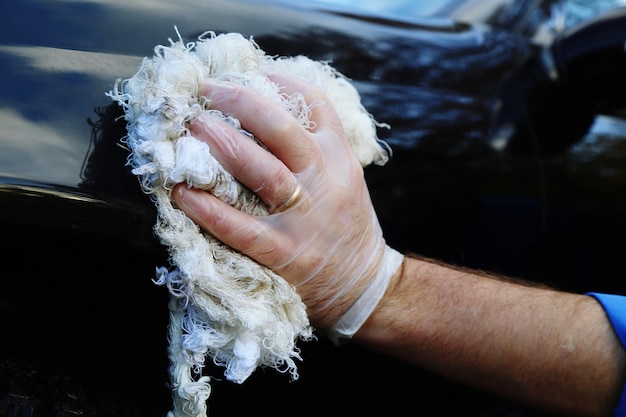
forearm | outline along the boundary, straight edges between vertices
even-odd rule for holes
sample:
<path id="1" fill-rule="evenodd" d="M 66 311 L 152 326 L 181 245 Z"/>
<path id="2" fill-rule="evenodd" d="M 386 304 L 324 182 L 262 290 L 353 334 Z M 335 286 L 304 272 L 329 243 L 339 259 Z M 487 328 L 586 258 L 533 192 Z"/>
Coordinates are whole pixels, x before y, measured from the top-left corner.
<path id="1" fill-rule="evenodd" d="M 582 415 L 610 415 L 620 393 L 623 380 L 624 353 L 602 309 L 596 301 L 589 297 L 512 283 L 470 272 L 457 270 L 419 259 L 407 258 L 400 273 L 393 280 L 384 299 L 355 337 L 356 342 L 409 361 L 454 379 L 508 398 L 547 410 Z"/>

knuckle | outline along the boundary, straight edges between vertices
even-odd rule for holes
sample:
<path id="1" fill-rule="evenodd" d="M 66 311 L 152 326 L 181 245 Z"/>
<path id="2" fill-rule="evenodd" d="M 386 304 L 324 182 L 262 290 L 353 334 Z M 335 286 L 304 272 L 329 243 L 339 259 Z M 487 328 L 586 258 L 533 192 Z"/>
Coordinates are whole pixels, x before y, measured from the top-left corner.
<path id="1" fill-rule="evenodd" d="M 282 253 L 273 242 L 270 235 L 271 231 L 262 226 L 257 225 L 257 226 L 248 228 L 244 231 L 239 231 L 242 244 L 245 253 L 252 258 L 271 268 L 271 267 L 280 263 L 281 256 Z"/>
<path id="2" fill-rule="evenodd" d="M 263 247 L 260 254 L 264 260 L 264 264 L 271 268 L 284 262 L 282 260 L 285 255 L 278 248 L 274 247 Z"/>
<path id="3" fill-rule="evenodd" d="M 316 101 L 326 102 L 328 99 L 326 94 L 324 90 L 316 85 L 306 83 L 304 86 L 301 93 L 309 102 Z"/>
<path id="4" fill-rule="evenodd" d="M 279 124 L 272 122 L 280 119 L 279 111 L 282 113 L 282 109 L 274 112 L 270 111 L 266 111 L 264 116 L 268 123 L 272 123 L 272 133 L 278 137 L 293 138 L 297 137 L 302 134 L 302 128 L 300 124 L 292 123 L 279 123 Z"/>
<path id="5" fill-rule="evenodd" d="M 279 172 L 272 181 L 273 184 L 275 184 L 275 193 L 276 203 L 279 204 L 288 200 L 292 195 L 296 187 L 295 182 L 292 175 L 285 176 L 280 173 Z"/>

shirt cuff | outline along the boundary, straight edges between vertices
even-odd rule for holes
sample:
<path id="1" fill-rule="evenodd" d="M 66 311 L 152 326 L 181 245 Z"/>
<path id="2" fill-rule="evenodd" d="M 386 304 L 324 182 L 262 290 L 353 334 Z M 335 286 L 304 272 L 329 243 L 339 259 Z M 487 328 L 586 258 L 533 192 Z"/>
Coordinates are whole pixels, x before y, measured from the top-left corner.
<path id="1" fill-rule="evenodd" d="M 586 295 L 593 297 L 599 302 L 605 311 L 614 330 L 623 348 L 626 348 L 626 296 L 608 294 L 594 293 L 587 293 Z M 626 417 L 626 385 L 622 390 L 618 405 L 613 415 L 616 417 Z"/>

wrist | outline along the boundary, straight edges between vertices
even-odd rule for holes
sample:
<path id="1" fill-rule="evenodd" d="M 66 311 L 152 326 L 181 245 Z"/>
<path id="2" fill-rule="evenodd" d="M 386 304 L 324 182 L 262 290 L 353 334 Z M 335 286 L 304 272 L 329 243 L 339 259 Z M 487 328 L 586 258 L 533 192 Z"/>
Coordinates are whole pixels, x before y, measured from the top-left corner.
<path id="1" fill-rule="evenodd" d="M 415 297 L 416 294 L 421 294 L 424 286 L 422 280 L 424 273 L 417 264 L 418 260 L 410 256 L 405 256 L 401 266 L 396 272 L 389 283 L 386 293 L 372 313 L 354 336 L 354 341 L 377 350 L 381 348 L 385 350 L 390 349 L 394 352 L 394 346 L 407 347 L 408 328 L 416 332 L 416 328 L 412 324 L 422 317 L 421 311 L 420 296 Z M 406 300 L 410 293 L 411 300 Z"/>

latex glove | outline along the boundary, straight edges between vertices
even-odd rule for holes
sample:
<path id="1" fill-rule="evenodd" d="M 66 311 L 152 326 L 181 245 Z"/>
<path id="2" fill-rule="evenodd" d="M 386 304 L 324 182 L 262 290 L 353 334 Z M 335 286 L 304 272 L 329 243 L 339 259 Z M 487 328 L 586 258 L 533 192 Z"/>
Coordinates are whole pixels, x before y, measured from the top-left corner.
<path id="1" fill-rule="evenodd" d="M 363 169 L 348 146 L 339 118 L 321 90 L 291 76 L 282 75 L 272 77 L 287 93 L 300 92 L 308 103 L 319 102 L 313 109 L 311 130 L 305 129 L 286 111 L 251 90 L 227 83 L 211 82 L 202 91 L 214 108 L 238 119 L 243 127 L 265 145 L 266 149 L 231 127 L 207 114 L 200 117 L 189 128 L 195 137 L 208 143 L 212 153 L 228 171 L 257 194 L 270 208 L 270 216 L 254 216 L 246 214 L 222 202 L 209 193 L 179 185 L 173 192 L 174 201 L 189 217 L 219 240 L 273 270 L 293 285 L 305 304 L 312 324 L 321 329 L 327 329 L 332 340 L 351 337 L 362 325 L 383 295 L 392 277 L 401 265 L 403 256 L 386 246 L 365 182 Z"/>

